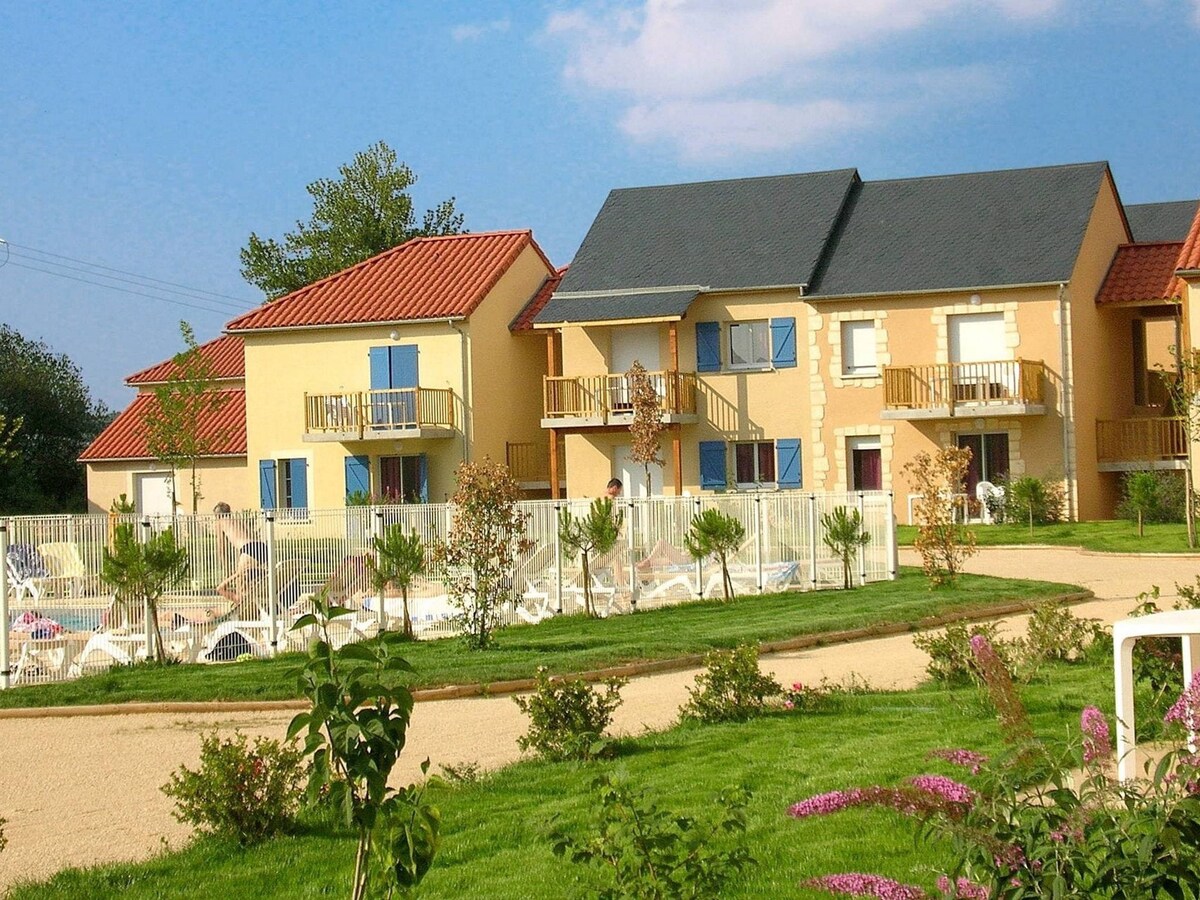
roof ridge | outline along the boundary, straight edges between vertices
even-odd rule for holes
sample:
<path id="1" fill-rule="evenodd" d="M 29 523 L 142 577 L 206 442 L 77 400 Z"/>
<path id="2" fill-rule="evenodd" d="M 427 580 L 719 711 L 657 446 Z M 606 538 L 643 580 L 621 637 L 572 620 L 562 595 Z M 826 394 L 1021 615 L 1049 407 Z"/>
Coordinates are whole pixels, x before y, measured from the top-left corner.
<path id="1" fill-rule="evenodd" d="M 857 167 L 842 167 L 838 168 L 806 172 L 791 172 L 768 175 L 749 176 L 721 179 L 709 179 L 697 181 L 681 182 L 613 188 L 609 193 L 617 193 L 681 187 L 690 187 L 703 185 L 740 183 L 786 178 L 791 178 L 852 173 L 857 174 Z"/>
<path id="2" fill-rule="evenodd" d="M 174 364 L 175 357 L 187 352 L 189 352 L 185 349 L 165 359 L 138 370 L 125 377 L 123 381 L 127 385 L 133 386 L 136 379 L 159 368 Z M 196 349 L 203 353 L 206 349 L 224 341 L 241 340 L 240 336 L 223 333 L 212 339 L 197 345 Z M 244 372 L 240 375 L 226 375 L 216 376 L 215 380 L 235 380 L 244 379 Z M 160 383 L 155 381 L 145 382 L 151 384 Z"/>
<path id="3" fill-rule="evenodd" d="M 1182 241 L 1132 241 L 1118 245 L 1118 249 L 1130 248 L 1170 246 L 1180 247 L 1186 242 Z"/>
<path id="4" fill-rule="evenodd" d="M 927 181 L 957 178 L 979 175 L 990 175 L 1009 174 L 1017 172 L 1030 172 L 1095 167 L 1099 166 L 1110 167 L 1107 160 L 1096 160 L 1085 162 L 1054 164 L 1039 166 L 1023 166 L 976 171 L 900 177 L 896 178 L 864 180 L 863 184 L 868 185 L 918 181 Z"/>

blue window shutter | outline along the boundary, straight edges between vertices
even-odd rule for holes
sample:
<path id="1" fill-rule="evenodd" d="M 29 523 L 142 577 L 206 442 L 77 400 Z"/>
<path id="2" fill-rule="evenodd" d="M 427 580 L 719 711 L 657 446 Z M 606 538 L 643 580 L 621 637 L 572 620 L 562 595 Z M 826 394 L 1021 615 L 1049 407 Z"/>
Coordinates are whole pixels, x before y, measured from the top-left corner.
<path id="1" fill-rule="evenodd" d="M 802 477 L 800 461 L 800 449 L 801 443 L 799 439 L 777 439 L 776 444 L 777 463 L 776 474 L 778 486 L 782 488 L 802 488 Z"/>
<path id="2" fill-rule="evenodd" d="M 702 489 L 712 490 L 726 488 L 726 444 L 722 441 L 701 441 L 699 445 L 700 479 Z"/>
<path id="3" fill-rule="evenodd" d="M 391 380 L 388 387 L 395 388 L 404 388 L 417 387 L 419 382 L 418 375 L 418 349 L 415 344 L 390 347 L 390 364 Z"/>
<path id="4" fill-rule="evenodd" d="M 419 494 L 421 503 L 429 503 L 428 467 L 428 459 L 426 454 L 419 454 L 418 459 Z"/>
<path id="5" fill-rule="evenodd" d="M 770 328 L 772 344 L 772 363 L 775 368 L 795 367 L 797 363 L 796 338 L 795 330 L 796 322 L 795 317 L 784 317 L 770 319 Z"/>
<path id="6" fill-rule="evenodd" d="M 308 507 L 307 482 L 307 461 L 303 459 L 293 459 L 286 462 L 290 463 L 291 487 L 291 508 L 301 509 Z"/>
<path id="7" fill-rule="evenodd" d="M 391 387 L 390 362 L 389 347 L 369 347 L 370 385 L 370 390 L 385 390 Z"/>
<path id="8" fill-rule="evenodd" d="M 720 339 L 720 324 L 716 322 L 696 322 L 697 371 L 702 372 L 719 371 L 721 366 Z"/>
<path id="9" fill-rule="evenodd" d="M 260 493 L 261 509 L 273 509 L 277 507 L 276 490 L 276 464 L 274 460 L 261 460 L 259 464 L 260 482 Z"/>
<path id="10" fill-rule="evenodd" d="M 368 456 L 346 456 L 345 461 L 345 489 L 347 497 L 356 492 L 360 492 L 370 495 L 370 461 Z"/>

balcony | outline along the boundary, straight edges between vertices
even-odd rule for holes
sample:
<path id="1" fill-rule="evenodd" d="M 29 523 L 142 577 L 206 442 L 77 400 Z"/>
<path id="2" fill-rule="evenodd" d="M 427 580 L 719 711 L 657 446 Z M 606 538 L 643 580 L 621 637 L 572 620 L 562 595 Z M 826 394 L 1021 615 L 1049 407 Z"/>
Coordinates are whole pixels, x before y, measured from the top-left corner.
<path id="1" fill-rule="evenodd" d="M 1099 471 L 1128 471 L 1154 469 L 1185 469 L 1188 451 L 1186 429 L 1181 418 L 1152 417 L 1102 421 L 1097 421 L 1097 461 Z"/>
<path id="2" fill-rule="evenodd" d="M 455 398 L 451 389 L 405 388 L 324 394 L 305 394 L 305 427 L 303 440 L 309 442 L 446 438 L 455 435 Z"/>
<path id="3" fill-rule="evenodd" d="M 541 426 L 548 428 L 610 426 L 627 426 L 632 418 L 632 392 L 627 378 L 623 373 L 591 376 L 549 376 L 544 378 L 544 416 Z M 671 424 L 696 423 L 696 374 L 688 372 L 658 371 L 648 373 L 658 395 L 664 422 Z"/>
<path id="4" fill-rule="evenodd" d="M 1012 416 L 1045 414 L 1043 361 L 1009 360 L 912 366 L 885 366 L 883 372 L 885 407 L 880 418 L 898 420 L 941 419 L 963 416 Z"/>
<path id="5" fill-rule="evenodd" d="M 523 490 L 546 490 L 550 488 L 550 459 L 549 448 L 546 441 L 514 443 L 506 443 L 506 463 L 512 477 Z M 558 475 L 561 485 L 565 484 L 565 445 L 559 441 L 558 454 Z"/>

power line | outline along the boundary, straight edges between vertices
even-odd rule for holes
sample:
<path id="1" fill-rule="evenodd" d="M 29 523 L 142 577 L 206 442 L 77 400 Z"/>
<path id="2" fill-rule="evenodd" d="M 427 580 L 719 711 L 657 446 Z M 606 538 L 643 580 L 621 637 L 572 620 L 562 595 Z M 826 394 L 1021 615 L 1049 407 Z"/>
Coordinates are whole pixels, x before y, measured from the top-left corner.
<path id="1" fill-rule="evenodd" d="M 248 300 L 230 295 L 191 287 L 183 284 L 156 278 L 101 264 L 78 259 L 69 256 L 9 242 L 10 247 L 64 260 L 92 268 L 101 269 L 132 277 L 141 280 L 183 289 L 192 293 L 201 294 L 233 301 L 238 304 L 239 309 L 245 309 L 257 305 L 258 301 Z M 62 265 L 46 261 L 40 261 L 45 264 Z"/>
<path id="2" fill-rule="evenodd" d="M 90 269 L 44 260 L 18 252 L 11 254 L 16 258 L 82 273 L 97 278 L 109 279 L 138 287 L 146 287 L 161 293 L 168 293 L 225 307 L 234 312 L 244 312 L 248 310 L 246 306 L 209 298 L 196 296 L 192 293 L 165 287 L 155 287 L 144 284 L 140 281 L 91 271 Z M 51 270 L 38 270 L 53 274 L 62 274 Z M 195 293 L 212 293 L 198 291 Z M 156 281 L 158 279 L 147 279 Z M 170 282 L 162 282 L 166 284 Z"/>
<path id="3" fill-rule="evenodd" d="M 78 282 L 119 292 L 135 295 L 176 305 L 206 312 L 224 317 L 228 316 L 228 310 L 206 307 L 159 295 L 137 291 L 111 284 L 107 284 L 86 279 L 10 260 L 7 265 L 43 273 Z"/>

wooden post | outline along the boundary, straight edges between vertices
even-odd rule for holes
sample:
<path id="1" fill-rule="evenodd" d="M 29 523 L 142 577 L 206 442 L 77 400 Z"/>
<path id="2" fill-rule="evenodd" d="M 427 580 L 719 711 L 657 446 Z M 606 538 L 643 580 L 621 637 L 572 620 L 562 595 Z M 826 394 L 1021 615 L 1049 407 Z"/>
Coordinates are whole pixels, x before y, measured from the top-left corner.
<path id="1" fill-rule="evenodd" d="M 557 349 L 555 343 L 556 330 L 549 330 L 546 332 L 547 340 L 547 375 L 551 377 L 558 375 L 558 368 Z"/>
<path id="2" fill-rule="evenodd" d="M 676 496 L 682 496 L 683 492 L 682 463 L 681 430 L 681 426 L 677 424 L 672 427 L 672 451 L 674 474 L 674 483 Z"/>
<path id="3" fill-rule="evenodd" d="M 669 354 L 671 371 L 669 377 L 670 381 L 671 409 L 674 413 L 679 413 L 681 408 L 681 389 L 679 371 L 678 348 L 678 331 L 676 322 L 669 322 Z M 676 451 L 678 451 L 678 437 L 676 437 Z M 679 483 L 677 478 L 677 489 Z"/>
<path id="4" fill-rule="evenodd" d="M 550 495 L 551 499 L 560 499 L 560 474 L 558 468 L 558 457 L 559 437 L 557 429 L 551 428 L 549 432 L 549 465 Z"/>

